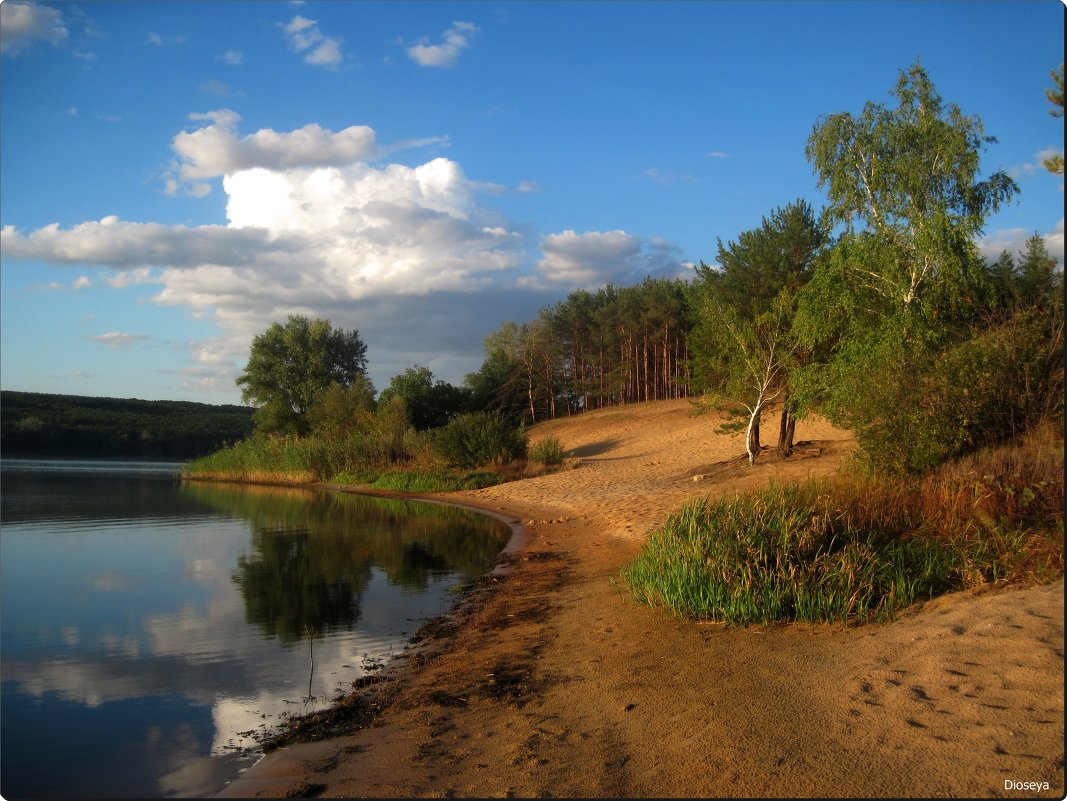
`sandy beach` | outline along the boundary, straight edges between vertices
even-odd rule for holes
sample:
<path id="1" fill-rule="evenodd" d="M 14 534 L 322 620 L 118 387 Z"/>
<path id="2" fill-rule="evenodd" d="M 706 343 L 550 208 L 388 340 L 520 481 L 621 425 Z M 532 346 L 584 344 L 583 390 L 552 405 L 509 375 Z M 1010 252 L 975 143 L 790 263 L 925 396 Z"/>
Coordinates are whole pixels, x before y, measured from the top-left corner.
<path id="1" fill-rule="evenodd" d="M 647 533 L 686 500 L 835 472 L 855 448 L 850 434 L 817 419 L 797 424 L 798 452 L 788 460 L 745 464 L 743 435 L 717 435 L 713 416 L 694 416 L 683 399 L 624 407 L 543 423 L 531 429 L 531 441 L 553 433 L 581 462 L 573 469 L 481 490 L 434 497 L 492 511 L 520 525 L 526 538 L 509 571 L 485 582 L 459 610 L 452 635 L 438 638 L 383 684 L 390 701 L 371 726 L 348 736 L 276 749 L 221 793 L 225 797 L 598 796 L 659 797 L 1064 797 L 1064 581 L 1036 588 L 955 593 L 924 603 L 887 625 L 783 625 L 740 629 L 687 621 L 633 603 L 619 585 L 618 570 L 638 553 Z"/>

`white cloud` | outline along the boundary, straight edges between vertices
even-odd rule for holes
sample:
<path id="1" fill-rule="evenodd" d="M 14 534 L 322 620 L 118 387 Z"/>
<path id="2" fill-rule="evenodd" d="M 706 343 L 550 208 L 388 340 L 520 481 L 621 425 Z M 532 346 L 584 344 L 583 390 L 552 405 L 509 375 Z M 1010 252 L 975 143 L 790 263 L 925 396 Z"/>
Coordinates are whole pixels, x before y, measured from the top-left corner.
<path id="1" fill-rule="evenodd" d="M 656 168 L 650 168 L 643 171 L 638 177 L 664 186 L 680 183 L 694 183 L 697 179 L 693 176 L 686 174 L 678 174 L 671 172 L 664 172 Z"/>
<path id="2" fill-rule="evenodd" d="M 578 234 L 571 229 L 548 236 L 541 242 L 542 259 L 537 264 L 537 278 L 527 282 L 533 285 L 549 284 L 564 287 L 595 288 L 609 283 L 626 284 L 641 280 L 646 275 L 677 277 L 687 273 L 686 266 L 679 258 L 679 250 L 666 240 L 654 238 L 645 242 L 641 237 L 618 230 Z"/>
<path id="3" fill-rule="evenodd" d="M 158 279 L 154 278 L 151 268 L 146 267 L 136 268 L 137 269 L 119 271 L 104 278 L 105 282 L 113 288 L 122 288 L 149 283 L 158 283 Z"/>
<path id="4" fill-rule="evenodd" d="M 327 38 L 305 56 L 305 63 L 328 68 L 335 68 L 342 60 L 342 55 L 340 50 L 341 44 L 341 40 L 336 38 Z"/>
<path id="5" fill-rule="evenodd" d="M 366 126 L 351 126 L 336 133 L 313 123 L 285 134 L 266 128 L 244 137 L 237 137 L 236 126 L 241 117 L 231 109 L 221 109 L 203 114 L 190 114 L 190 120 L 210 123 L 192 131 L 183 131 L 174 137 L 171 145 L 181 161 L 180 176 L 186 180 L 212 178 L 258 167 L 270 169 L 306 166 L 348 164 L 373 158 L 380 153 L 373 129 Z"/>
<path id="6" fill-rule="evenodd" d="M 243 64 L 244 55 L 242 51 L 232 50 L 226 50 L 218 59 L 223 63 L 232 66 L 239 66 Z"/>
<path id="7" fill-rule="evenodd" d="M 729 154 L 723 151 L 711 151 L 706 153 L 706 157 L 713 158 L 728 158 Z"/>
<path id="8" fill-rule="evenodd" d="M 336 134 L 312 124 L 290 132 L 263 131 L 240 138 L 234 112 L 223 110 L 196 117 L 208 122 L 209 137 L 180 134 L 174 142 L 190 177 L 223 176 L 227 224 L 191 227 L 121 220 L 113 215 L 62 229 L 57 223 L 26 232 L 9 225 L 0 230 L 0 250 L 5 258 L 101 268 L 94 286 L 118 288 L 144 284 L 158 284 L 153 303 L 187 309 L 194 318 L 215 323 L 219 335 L 187 344 L 187 360 L 174 369 L 190 391 L 232 392 L 253 336 L 292 313 L 330 319 L 338 326 L 358 329 L 368 346 L 373 379 L 380 387 L 401 370 L 434 354 L 431 369 L 455 381 L 482 362 L 482 337 L 507 319 L 525 320 L 559 297 L 560 289 L 639 281 L 646 275 L 676 275 L 685 272 L 676 248 L 661 240 L 648 240 L 623 231 L 558 233 L 544 238 L 538 264 L 534 234 L 485 204 L 484 186 L 468 179 L 459 163 L 439 156 L 416 166 L 368 163 L 356 157 L 380 153 L 372 129 L 350 128 Z M 112 332 L 98 341 L 118 346 L 122 332 Z M 174 192 L 185 185 L 172 178 Z"/>
<path id="9" fill-rule="evenodd" d="M 980 239 L 977 244 L 980 252 L 987 260 L 995 260 L 1006 250 L 1016 257 L 1025 250 L 1027 240 L 1036 232 L 1032 229 L 1018 228 L 998 230 Z M 1041 234 L 1050 256 L 1056 258 L 1060 268 L 1064 266 L 1064 221 L 1062 217 L 1050 232 Z"/>
<path id="10" fill-rule="evenodd" d="M 258 229 L 234 229 L 221 226 L 201 226 L 196 228 L 121 221 L 112 215 L 97 222 L 85 222 L 63 231 L 54 223 L 25 235 L 9 224 L 0 231 L 0 245 L 6 258 L 46 261 L 59 264 L 78 264 L 108 266 L 123 269 L 151 266 L 190 267 L 204 264 L 227 265 L 246 265 L 268 254 L 298 251 L 302 245 L 286 237 L 273 237 L 266 231 Z"/>
<path id="11" fill-rule="evenodd" d="M 68 39 L 68 32 L 61 10 L 52 7 L 9 0 L 0 4 L 0 53 L 14 55 L 28 48 L 36 41 L 42 41 L 57 46 L 62 44 Z"/>
<path id="12" fill-rule="evenodd" d="M 224 82 L 213 79 L 205 80 L 201 85 L 201 89 L 205 92 L 222 96 L 227 96 L 233 93 L 232 88 Z"/>
<path id="13" fill-rule="evenodd" d="M 120 349 L 128 347 L 134 343 L 152 339 L 148 334 L 134 334 L 115 331 L 86 337 L 87 339 L 105 344 L 114 349 Z"/>
<path id="14" fill-rule="evenodd" d="M 1025 179 L 1033 177 L 1036 174 L 1043 174 L 1048 172 L 1044 166 L 1044 161 L 1056 155 L 1063 155 L 1062 149 L 1052 146 L 1035 153 L 1033 161 L 1020 165 L 1016 165 L 1009 167 L 1006 171 L 1010 177 L 1017 179 Z"/>
<path id="15" fill-rule="evenodd" d="M 186 36 L 178 35 L 166 37 L 154 32 L 150 32 L 146 40 L 147 44 L 161 47 L 182 45 L 186 40 Z"/>
<path id="16" fill-rule="evenodd" d="M 443 37 L 444 41 L 439 44 L 426 44 L 425 40 L 406 49 L 410 58 L 421 66 L 444 68 L 449 68 L 455 66 L 462 51 L 469 47 L 471 37 L 480 31 L 476 25 L 468 22 L 455 21 L 449 29 L 444 32 Z"/>
<path id="17" fill-rule="evenodd" d="M 320 30 L 316 21 L 297 15 L 289 23 L 279 24 L 287 38 L 291 49 L 299 53 L 305 53 L 304 59 L 306 63 L 334 70 L 343 60 L 341 49 L 342 39 L 338 37 L 328 37 Z"/>

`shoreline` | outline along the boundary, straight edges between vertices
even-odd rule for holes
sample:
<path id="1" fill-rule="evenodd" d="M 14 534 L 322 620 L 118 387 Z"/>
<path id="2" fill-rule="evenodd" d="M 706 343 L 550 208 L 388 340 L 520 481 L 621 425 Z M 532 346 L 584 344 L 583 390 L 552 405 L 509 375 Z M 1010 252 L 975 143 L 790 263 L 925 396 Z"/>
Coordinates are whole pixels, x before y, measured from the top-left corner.
<path id="1" fill-rule="evenodd" d="M 461 598 L 458 624 L 432 654 L 405 661 L 389 707 L 365 729 L 331 740 L 286 746 L 265 756 L 219 793 L 217 797 L 348 796 L 765 796 L 1035 796 L 1034 789 L 1005 789 L 1004 781 L 1049 783 L 1036 796 L 1063 796 L 1063 581 L 1028 589 L 953 593 L 911 608 L 889 625 L 794 624 L 730 629 L 718 624 L 690 622 L 632 603 L 616 580 L 619 568 L 639 552 L 645 533 L 688 498 L 834 472 L 852 449 L 851 437 L 821 421 L 802 422 L 797 436 L 819 444 L 807 457 L 738 469 L 735 457 L 744 450 L 740 436 L 713 435 L 708 419 L 693 419 L 678 402 L 659 402 L 543 423 L 536 433 L 556 435 L 583 460 L 578 469 L 479 490 L 405 497 L 461 505 L 518 520 L 526 538 L 508 573 L 471 604 Z"/>

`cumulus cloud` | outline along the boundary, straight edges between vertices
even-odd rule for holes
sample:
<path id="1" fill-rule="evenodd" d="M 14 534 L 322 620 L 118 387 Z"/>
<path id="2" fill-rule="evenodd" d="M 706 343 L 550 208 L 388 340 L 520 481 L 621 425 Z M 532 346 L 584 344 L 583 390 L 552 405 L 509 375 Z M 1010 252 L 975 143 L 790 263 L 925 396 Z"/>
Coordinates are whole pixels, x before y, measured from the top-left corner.
<path id="1" fill-rule="evenodd" d="M 426 363 L 439 375 L 455 382 L 482 362 L 482 338 L 507 319 L 526 320 L 571 288 L 640 281 L 645 275 L 672 276 L 686 272 L 676 247 L 662 240 L 645 238 L 623 231 L 561 232 L 542 238 L 488 205 L 485 183 L 469 180 L 458 162 L 438 156 L 415 166 L 393 163 L 373 164 L 359 158 L 382 154 L 371 129 L 355 127 L 336 133 L 311 125 L 289 132 L 262 131 L 239 137 L 234 112 L 223 110 L 196 117 L 208 123 L 206 137 L 180 134 L 173 143 L 188 169 L 182 177 L 205 178 L 219 176 L 227 197 L 225 225 L 184 226 L 122 220 L 113 215 L 63 228 L 56 223 L 26 232 L 10 225 L 0 228 L 0 248 L 5 258 L 98 268 L 92 284 L 103 289 L 155 284 L 154 304 L 187 309 L 194 318 L 215 324 L 218 334 L 185 345 L 186 360 L 172 369 L 189 391 L 231 394 L 253 336 L 291 313 L 325 318 L 344 328 L 357 328 L 368 345 L 373 380 L 379 387 L 411 364 Z M 95 340 L 116 347 L 134 342 L 121 332 L 111 332 Z"/>
<path id="2" fill-rule="evenodd" d="M 0 229 L 0 244 L 6 258 L 44 261 L 60 264 L 77 264 L 129 268 L 152 266 L 188 267 L 205 264 L 224 265 L 247 265 L 268 254 L 299 251 L 303 244 L 288 237 L 273 237 L 266 231 L 252 228 L 239 230 L 221 226 L 202 226 L 194 228 L 122 221 L 112 214 L 98 221 L 82 223 L 64 230 L 55 222 L 25 235 L 9 224 Z"/>
<path id="3" fill-rule="evenodd" d="M 338 37 L 327 37 L 320 29 L 316 21 L 297 15 L 289 23 L 279 24 L 286 36 L 290 49 L 303 54 L 305 63 L 334 70 L 343 60 L 341 49 L 342 39 Z"/>
<path id="4" fill-rule="evenodd" d="M 1044 166 L 1044 162 L 1051 157 L 1058 155 L 1062 156 L 1063 152 L 1062 149 L 1055 147 L 1048 147 L 1036 153 L 1033 161 L 1024 164 L 1011 166 L 1006 171 L 1010 177 L 1017 179 L 1027 179 L 1032 177 L 1036 174 L 1046 174 L 1047 170 Z"/>
<path id="5" fill-rule="evenodd" d="M 192 131 L 183 131 L 173 138 L 172 147 L 180 161 L 180 176 L 185 180 L 212 178 L 258 167 L 273 169 L 303 166 L 320 166 L 369 160 L 380 154 L 374 130 L 365 125 L 353 126 L 334 132 L 313 123 L 290 132 L 280 133 L 268 128 L 242 137 L 237 136 L 236 126 L 242 117 L 230 109 L 221 109 L 201 114 L 195 113 L 188 116 L 192 121 L 209 123 Z"/>
<path id="6" fill-rule="evenodd" d="M 243 64 L 244 55 L 242 51 L 232 50 L 226 50 L 218 59 L 223 63 L 232 66 L 239 66 Z"/>
<path id="7" fill-rule="evenodd" d="M 150 32 L 146 40 L 146 44 L 160 47 L 177 46 L 182 44 L 186 41 L 186 37 L 182 35 L 178 35 L 166 37 L 160 34 L 154 32 Z"/>
<path id="8" fill-rule="evenodd" d="M 641 279 L 647 275 L 662 277 L 677 277 L 687 274 L 688 265 L 681 260 L 678 248 L 660 237 L 645 241 L 641 237 L 618 230 L 603 232 L 588 232 L 579 234 L 571 229 L 545 237 L 541 243 L 542 258 L 537 265 L 537 277 L 530 280 L 531 284 L 550 284 L 565 287 L 594 288 L 610 283 L 627 284 Z"/>
<path id="9" fill-rule="evenodd" d="M 63 44 L 68 39 L 68 31 L 61 11 L 56 8 L 11 0 L 0 4 L 0 53 L 14 55 L 28 48 L 35 42 L 41 41 L 56 46 Z"/>
<path id="10" fill-rule="evenodd" d="M 472 23 L 460 21 L 456 21 L 443 33 L 443 42 L 436 44 L 427 44 L 426 40 L 407 49 L 408 56 L 418 64 L 422 66 L 441 68 L 449 68 L 457 65 L 460 54 L 470 46 L 470 40 L 480 29 Z"/>

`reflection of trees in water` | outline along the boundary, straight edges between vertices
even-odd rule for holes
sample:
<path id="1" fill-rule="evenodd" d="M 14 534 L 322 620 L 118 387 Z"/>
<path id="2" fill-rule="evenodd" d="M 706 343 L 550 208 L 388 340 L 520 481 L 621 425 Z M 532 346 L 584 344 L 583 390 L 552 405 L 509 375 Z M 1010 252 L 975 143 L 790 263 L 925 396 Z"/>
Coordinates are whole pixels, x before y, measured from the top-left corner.
<path id="1" fill-rule="evenodd" d="M 183 491 L 231 515 L 246 518 L 252 522 L 251 553 L 240 557 L 233 577 L 245 600 L 247 620 L 261 627 L 264 633 L 290 643 L 299 641 L 308 629 L 319 632 L 353 626 L 360 616 L 359 602 L 375 566 L 384 572 L 390 583 L 423 592 L 433 577 L 455 573 L 470 579 L 485 571 L 506 542 L 510 532 L 505 525 L 485 516 L 453 507 L 408 501 L 395 501 L 344 493 L 234 485 L 184 484 Z"/>
<path id="2" fill-rule="evenodd" d="M 314 533 L 301 529 L 273 530 L 256 528 L 252 536 L 252 555 L 239 557 L 233 577 L 245 601 L 246 620 L 259 626 L 266 635 L 277 637 L 284 642 L 297 642 L 305 636 L 306 630 L 325 631 L 353 627 L 359 616 L 359 600 L 371 577 L 371 564 L 366 555 L 347 549 L 344 534 Z"/>

